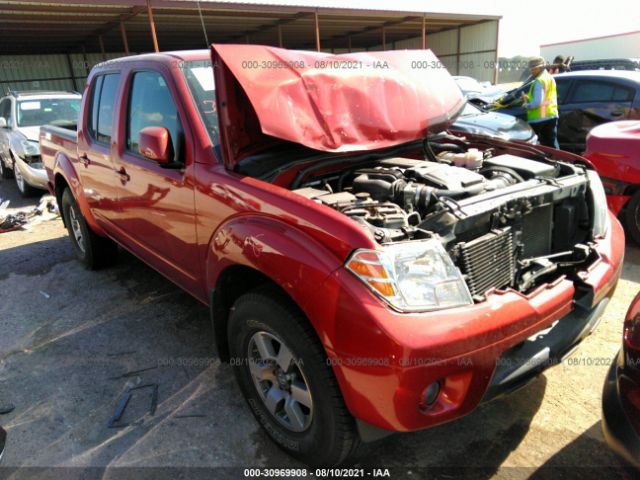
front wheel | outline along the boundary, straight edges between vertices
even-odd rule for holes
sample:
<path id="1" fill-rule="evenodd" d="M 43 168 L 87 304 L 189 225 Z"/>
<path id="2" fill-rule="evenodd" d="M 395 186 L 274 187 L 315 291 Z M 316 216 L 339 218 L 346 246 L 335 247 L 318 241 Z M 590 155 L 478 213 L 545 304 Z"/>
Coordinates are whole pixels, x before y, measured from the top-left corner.
<path id="1" fill-rule="evenodd" d="M 82 215 L 77 203 L 70 190 L 66 188 L 62 195 L 61 208 L 65 222 L 76 256 L 84 265 L 87 269 L 96 269 L 113 264 L 117 259 L 117 245 L 111 240 L 107 238 L 99 236 L 93 232 Z"/>
<path id="2" fill-rule="evenodd" d="M 304 316 L 289 299 L 274 289 L 263 287 L 241 296 L 235 303 L 231 314 L 228 335 L 232 366 L 243 394 L 256 418 L 274 442 L 293 456 L 312 466 L 332 466 L 345 461 L 357 448 L 359 441 L 354 419 L 347 410 L 340 391 L 324 351 L 313 329 Z"/>
<path id="3" fill-rule="evenodd" d="M 636 244 L 640 244 L 640 191 L 637 191 L 626 205 L 625 216 L 625 226 L 629 234 Z"/>
<path id="4" fill-rule="evenodd" d="M 17 164 L 14 161 L 13 170 L 14 177 L 15 179 L 16 185 L 20 193 L 24 197 L 30 197 L 35 195 L 38 190 L 27 183 L 22 174 Z"/>

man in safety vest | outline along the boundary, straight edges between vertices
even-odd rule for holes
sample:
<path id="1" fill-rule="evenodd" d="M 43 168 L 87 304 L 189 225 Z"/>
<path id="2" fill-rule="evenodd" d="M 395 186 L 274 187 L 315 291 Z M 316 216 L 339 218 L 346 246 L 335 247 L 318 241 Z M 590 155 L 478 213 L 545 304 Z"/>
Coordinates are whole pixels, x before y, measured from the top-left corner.
<path id="1" fill-rule="evenodd" d="M 522 93 L 523 106 L 527 111 L 527 120 L 537 135 L 541 144 L 558 149 L 559 145 L 557 139 L 558 109 L 556 83 L 554 79 L 547 71 L 545 67 L 546 63 L 543 57 L 537 57 L 529 62 L 529 67 L 531 74 L 534 79 L 529 89 L 528 94 Z"/>

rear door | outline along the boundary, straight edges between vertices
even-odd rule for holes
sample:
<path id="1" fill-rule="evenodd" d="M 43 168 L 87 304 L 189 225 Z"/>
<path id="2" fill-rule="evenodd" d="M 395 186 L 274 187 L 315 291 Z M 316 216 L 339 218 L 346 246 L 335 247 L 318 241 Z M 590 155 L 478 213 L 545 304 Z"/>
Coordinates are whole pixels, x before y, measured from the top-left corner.
<path id="1" fill-rule="evenodd" d="M 78 155 L 76 167 L 76 171 L 83 186 L 85 196 L 91 210 L 97 222 L 107 230 L 112 231 L 110 224 L 118 213 L 114 210 L 119 178 L 116 173 L 115 166 L 112 157 L 115 147 L 114 126 L 117 122 L 115 114 L 117 107 L 118 91 L 122 75 L 118 71 L 99 73 L 93 77 L 88 92 L 88 99 L 83 107 L 82 121 L 79 125 L 78 134 Z"/>
<path id="2" fill-rule="evenodd" d="M 613 80 L 587 77 L 587 78 L 574 78 L 574 84 L 565 103 L 560 108 L 561 120 L 559 126 L 558 137 L 563 148 L 578 152 L 583 152 L 585 148 L 586 136 L 593 127 L 607 122 L 624 119 L 629 115 L 635 94 L 634 89 Z"/>
<path id="3" fill-rule="evenodd" d="M 196 226 L 192 172 L 193 166 L 192 141 L 185 112 L 180 110 L 180 104 L 170 72 L 159 66 L 155 69 L 132 70 L 128 73 L 123 100 L 121 117 L 123 121 L 118 132 L 118 147 L 114 157 L 119 180 L 117 203 L 118 216 L 115 222 L 119 237 L 124 244 L 156 268 L 190 290 L 198 288 L 200 284 L 197 280 L 201 264 L 197 257 Z M 167 128 L 171 138 L 174 163 L 169 167 L 143 156 L 139 151 L 140 130 L 150 126 Z"/>

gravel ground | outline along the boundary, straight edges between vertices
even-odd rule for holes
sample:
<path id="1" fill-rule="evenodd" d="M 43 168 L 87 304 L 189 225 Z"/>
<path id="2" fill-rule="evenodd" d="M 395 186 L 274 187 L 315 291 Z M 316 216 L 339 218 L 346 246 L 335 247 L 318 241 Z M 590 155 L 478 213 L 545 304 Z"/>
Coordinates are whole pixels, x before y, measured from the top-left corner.
<path id="1" fill-rule="evenodd" d="M 9 436 L 0 478 L 86 478 L 92 471 L 96 478 L 144 477 L 157 478 L 168 471 L 172 478 L 193 478 L 199 474 L 216 478 L 242 478 L 244 467 L 302 467 L 273 445 L 256 423 L 240 395 L 228 366 L 217 362 L 206 308 L 129 254 L 122 253 L 118 266 L 98 272 L 85 271 L 73 258 L 71 246 L 59 218 L 40 223 L 31 230 L 0 234 L 0 404 L 13 403 L 16 409 L 0 419 Z M 622 319 L 640 283 L 640 249 L 629 245 L 621 281 L 597 331 L 583 343 L 571 360 L 551 369 L 523 389 L 485 405 L 461 420 L 422 432 L 391 436 L 370 447 L 357 465 L 371 474 L 373 467 L 389 468 L 393 478 L 453 478 L 459 473 L 470 478 L 633 478 L 634 474 L 606 446 L 600 428 L 600 395 L 606 371 L 621 343 Z M 157 410 L 153 416 L 148 413 L 152 388 L 137 389 L 122 420 L 129 426 L 108 429 L 108 422 L 127 387 L 158 384 Z M 38 199 L 20 200 L 13 182 L 0 182 L 0 197 L 11 199 L 14 209 L 32 207 Z M 75 467 L 96 467 L 90 471 Z M 190 470 L 162 470 L 167 467 Z"/>

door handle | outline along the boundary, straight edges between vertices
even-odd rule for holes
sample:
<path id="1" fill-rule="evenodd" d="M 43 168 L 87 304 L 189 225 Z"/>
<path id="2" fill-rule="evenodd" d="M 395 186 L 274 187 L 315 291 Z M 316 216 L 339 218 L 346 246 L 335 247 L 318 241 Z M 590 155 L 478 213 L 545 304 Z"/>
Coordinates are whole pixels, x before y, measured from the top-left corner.
<path id="1" fill-rule="evenodd" d="M 121 167 L 119 171 L 117 172 L 120 176 L 120 180 L 123 185 L 130 181 L 130 176 L 126 171 L 124 167 Z"/>
<path id="2" fill-rule="evenodd" d="M 85 154 L 84 154 L 80 156 L 79 159 L 84 166 L 87 167 L 89 166 L 90 162 L 90 161 L 89 157 Z"/>

